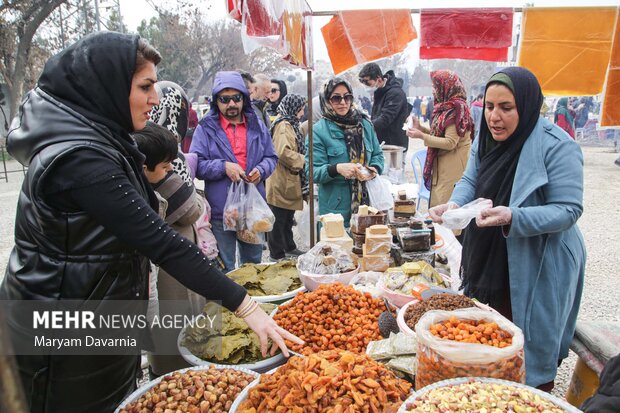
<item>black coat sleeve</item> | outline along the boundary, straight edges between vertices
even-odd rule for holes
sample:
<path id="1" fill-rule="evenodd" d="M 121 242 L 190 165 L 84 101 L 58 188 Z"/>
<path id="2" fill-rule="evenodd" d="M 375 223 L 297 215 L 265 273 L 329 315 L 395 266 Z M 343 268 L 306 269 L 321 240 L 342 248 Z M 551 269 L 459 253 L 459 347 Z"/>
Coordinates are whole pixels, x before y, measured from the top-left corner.
<path id="1" fill-rule="evenodd" d="M 91 151 L 85 151 L 78 157 L 73 157 L 54 169 L 47 191 L 48 202 L 55 207 L 67 211 L 84 211 L 121 241 L 146 256 L 185 286 L 211 300 L 220 300 L 225 307 L 233 311 L 238 308 L 246 294 L 245 289 L 234 282 L 212 265 L 195 244 L 175 231 L 165 223 L 133 186 L 121 168 L 112 161 L 98 156 Z M 85 182 L 75 171 L 84 166 L 85 161 L 92 170 L 105 171 L 89 182 Z"/>

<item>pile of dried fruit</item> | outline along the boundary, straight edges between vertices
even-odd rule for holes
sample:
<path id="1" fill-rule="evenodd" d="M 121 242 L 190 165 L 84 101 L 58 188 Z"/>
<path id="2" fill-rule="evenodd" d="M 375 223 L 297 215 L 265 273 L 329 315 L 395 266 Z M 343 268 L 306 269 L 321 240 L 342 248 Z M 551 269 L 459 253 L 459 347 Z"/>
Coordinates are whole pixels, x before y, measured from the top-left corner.
<path id="1" fill-rule="evenodd" d="M 305 358 L 291 357 L 287 363 L 272 374 L 263 375 L 259 384 L 250 390 L 247 398 L 241 405 L 238 411 L 247 413 L 259 411 L 268 412 L 282 411 L 379 412 L 395 412 L 407 397 L 411 389 L 411 384 L 394 376 L 386 367 L 367 356 L 346 351 L 333 350 L 312 354 Z"/>
<path id="2" fill-rule="evenodd" d="M 183 373 L 175 372 L 163 377 L 161 381 L 137 400 L 128 404 L 120 409 L 120 413 L 160 413 L 174 411 L 195 413 L 218 412 L 228 411 L 237 395 L 256 377 L 241 371 L 232 369 L 220 369 L 212 367 L 206 370 L 189 370 Z"/>
<path id="3" fill-rule="evenodd" d="M 427 312 L 431 310 L 441 310 L 450 311 L 463 308 L 475 307 L 474 301 L 467 297 L 462 295 L 442 294 L 437 294 L 432 296 L 428 299 L 409 306 L 406 311 L 404 317 L 406 324 L 413 330 L 415 330 L 415 326 L 421 317 Z"/>
<path id="4" fill-rule="evenodd" d="M 495 322 L 488 322 L 484 320 L 460 320 L 455 317 L 451 318 L 440 323 L 432 324 L 429 330 L 433 335 L 441 338 L 465 343 L 480 344 L 484 344 L 500 348 L 509 347 L 512 343 L 512 335 L 506 331 L 501 329 Z"/>
<path id="5" fill-rule="evenodd" d="M 368 342 L 381 339 L 377 321 L 379 316 L 384 309 L 383 301 L 373 298 L 369 293 L 361 293 L 350 286 L 338 283 L 321 285 L 316 291 L 303 294 L 299 294 L 289 303 L 279 307 L 274 319 L 280 326 L 305 341 L 304 347 L 290 342 L 286 344 L 293 350 L 306 354 L 323 350 L 340 349 L 361 353 L 365 352 Z"/>
<path id="6" fill-rule="evenodd" d="M 554 403 L 524 388 L 504 384 L 484 383 L 473 381 L 467 383 L 442 387 L 431 390 L 420 397 L 407 406 L 408 412 L 414 413 L 421 412 L 430 413 L 449 412 L 468 412 L 472 411 L 481 412 L 511 412 L 532 413 L 536 412 L 555 413 L 565 413 L 565 410 Z"/>

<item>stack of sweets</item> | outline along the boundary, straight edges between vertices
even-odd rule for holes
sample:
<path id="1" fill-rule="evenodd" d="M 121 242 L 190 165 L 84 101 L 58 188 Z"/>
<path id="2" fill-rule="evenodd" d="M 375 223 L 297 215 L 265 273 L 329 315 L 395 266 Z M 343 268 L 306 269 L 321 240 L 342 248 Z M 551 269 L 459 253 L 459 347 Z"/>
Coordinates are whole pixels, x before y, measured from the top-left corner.
<path id="1" fill-rule="evenodd" d="M 433 236 L 433 232 L 426 223 L 418 219 L 410 219 L 409 226 L 396 228 L 398 242 L 398 246 L 392 250 L 392 255 L 396 264 L 400 266 L 408 262 L 423 260 L 434 266 L 435 264 L 435 255 L 434 251 L 431 247 L 433 243 L 431 237 Z"/>
<path id="2" fill-rule="evenodd" d="M 414 216 L 416 211 L 416 207 L 415 200 L 407 197 L 406 191 L 400 190 L 394 204 L 394 217 L 397 218 L 401 217 L 404 218 L 409 218 Z"/>
<path id="3" fill-rule="evenodd" d="M 322 225 L 320 232 L 320 240 L 326 242 L 340 246 L 343 249 L 347 251 L 351 251 L 353 247 L 353 239 L 346 234 L 344 226 L 344 220 L 341 214 L 331 214 L 322 215 L 320 218 Z"/>
<path id="4" fill-rule="evenodd" d="M 371 271 L 384 272 L 388 269 L 391 260 L 390 253 L 392 245 L 392 235 L 390 229 L 385 225 L 374 225 L 367 228 L 366 229 L 365 243 L 363 245 L 363 271 Z"/>
<path id="5" fill-rule="evenodd" d="M 363 245 L 365 241 L 366 233 L 367 228 L 374 225 L 382 225 L 386 223 L 386 214 L 380 211 L 375 208 L 364 205 L 360 205 L 357 214 L 353 214 L 351 221 L 351 234 L 353 238 L 353 248 L 352 252 L 358 255 L 363 255 Z"/>

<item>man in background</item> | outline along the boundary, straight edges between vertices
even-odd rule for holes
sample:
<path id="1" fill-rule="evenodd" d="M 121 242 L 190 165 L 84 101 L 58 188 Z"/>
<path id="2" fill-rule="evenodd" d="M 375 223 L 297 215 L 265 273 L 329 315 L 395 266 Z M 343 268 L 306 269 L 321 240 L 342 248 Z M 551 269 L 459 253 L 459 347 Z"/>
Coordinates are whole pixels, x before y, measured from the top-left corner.
<path id="1" fill-rule="evenodd" d="M 395 145 L 403 147 L 406 151 L 408 147 L 408 138 L 404 129 L 403 131 L 403 125 L 411 112 L 412 107 L 407 101 L 406 95 L 402 88 L 403 83 L 402 79 L 396 77 L 393 71 L 391 70 L 383 74 L 380 67 L 375 63 L 368 63 L 362 69 L 359 74 L 359 81 L 366 86 L 367 91 L 373 93 L 374 99 L 372 108 L 371 119 L 378 137 L 379 141 L 391 145 Z"/>

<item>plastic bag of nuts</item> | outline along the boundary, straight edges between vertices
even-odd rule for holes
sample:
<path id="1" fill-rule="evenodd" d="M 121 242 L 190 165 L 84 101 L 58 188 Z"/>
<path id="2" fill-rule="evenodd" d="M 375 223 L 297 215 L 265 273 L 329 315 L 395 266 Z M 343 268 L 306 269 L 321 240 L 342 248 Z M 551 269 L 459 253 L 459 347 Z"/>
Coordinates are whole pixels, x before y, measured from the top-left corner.
<path id="1" fill-rule="evenodd" d="M 510 321 L 498 314 L 475 308 L 470 308 L 454 311 L 445 311 L 435 310 L 427 312 L 416 325 L 416 333 L 418 341 L 418 368 L 416 378 L 417 389 L 442 380 L 461 377 L 488 377 L 524 383 L 525 379 L 524 350 L 523 351 L 524 339 L 522 331 Z M 472 335 L 471 340 L 461 337 L 458 332 L 469 328 Z M 453 331 L 446 331 L 446 336 L 437 334 L 439 326 L 453 328 Z M 479 323 L 485 326 L 479 331 L 468 327 Z M 475 323 L 466 323 L 471 320 Z M 454 337 L 455 332 L 459 337 Z"/>
<path id="2" fill-rule="evenodd" d="M 224 412 L 229 410 L 234 400 L 243 389 L 251 382 L 259 376 L 255 373 L 237 368 L 226 368 L 212 365 L 207 369 L 199 367 L 176 371 L 164 376 L 146 391 L 139 390 L 122 403 L 123 407 L 118 410 L 119 413 L 162 413 L 172 411 L 179 411 L 195 413 Z"/>

